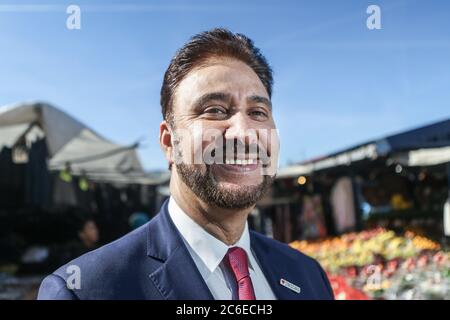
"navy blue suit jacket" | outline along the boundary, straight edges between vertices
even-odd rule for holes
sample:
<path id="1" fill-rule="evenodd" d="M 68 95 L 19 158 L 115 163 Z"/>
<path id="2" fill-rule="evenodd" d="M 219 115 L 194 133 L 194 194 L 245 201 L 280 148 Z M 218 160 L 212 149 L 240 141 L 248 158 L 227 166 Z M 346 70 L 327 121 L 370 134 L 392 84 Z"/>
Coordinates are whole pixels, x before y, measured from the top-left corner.
<path id="1" fill-rule="evenodd" d="M 203 300 L 214 299 L 189 253 L 179 233 L 171 219 L 167 208 L 168 200 L 163 205 L 159 214 L 146 224 L 117 240 L 98 249 L 85 254 L 61 267 L 42 281 L 37 299 L 172 299 Z M 287 245 L 251 231 L 250 236 L 251 246 L 259 262 L 261 268 L 277 299 L 333 299 L 333 293 L 325 273 L 315 260 L 291 248 Z M 66 279 L 72 275 L 71 265 L 79 266 L 80 275 L 80 288 L 68 289 Z M 280 279 L 284 279 L 300 287 L 301 291 L 297 293 L 280 284 Z"/>

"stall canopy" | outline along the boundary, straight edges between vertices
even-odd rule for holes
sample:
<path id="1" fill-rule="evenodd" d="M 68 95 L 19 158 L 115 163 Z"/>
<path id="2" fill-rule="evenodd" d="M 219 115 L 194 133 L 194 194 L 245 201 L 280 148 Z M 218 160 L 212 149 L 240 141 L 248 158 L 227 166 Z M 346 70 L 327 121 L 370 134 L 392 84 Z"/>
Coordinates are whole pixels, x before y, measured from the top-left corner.
<path id="1" fill-rule="evenodd" d="M 163 175 L 154 176 L 145 173 L 141 165 L 136 150 L 138 143 L 127 146 L 117 144 L 103 137 L 74 118 L 50 104 L 37 102 L 0 107 L 0 150 L 4 147 L 11 148 L 21 143 L 29 145 L 39 139 L 45 139 L 49 155 L 48 165 L 50 170 L 61 170 L 69 164 L 73 174 L 85 174 L 93 180 L 132 183 L 156 184 L 167 177 Z"/>
<path id="2" fill-rule="evenodd" d="M 345 165 L 349 165 L 355 162 L 368 159 L 373 161 L 379 157 L 389 157 L 391 162 L 396 162 L 411 166 L 416 166 L 435 165 L 448 162 L 450 159 L 449 151 L 450 143 L 450 119 L 442 121 L 418 128 L 367 142 L 327 156 L 318 158 L 280 169 L 278 173 L 278 178 L 285 178 L 292 177 L 304 174 L 309 174 L 315 171 Z"/>
<path id="3" fill-rule="evenodd" d="M 407 152 L 398 153 L 390 158 L 396 163 L 402 164 L 402 165 L 414 167 L 415 166 L 431 166 L 440 164 L 450 162 L 450 147 L 444 147 L 440 148 L 420 149 Z"/>

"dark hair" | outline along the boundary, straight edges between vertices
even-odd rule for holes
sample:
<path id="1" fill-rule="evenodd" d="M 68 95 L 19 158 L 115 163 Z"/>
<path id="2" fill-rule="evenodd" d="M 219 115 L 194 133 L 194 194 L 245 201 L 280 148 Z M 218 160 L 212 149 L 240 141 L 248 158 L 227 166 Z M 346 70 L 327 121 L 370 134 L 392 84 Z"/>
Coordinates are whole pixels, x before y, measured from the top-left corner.
<path id="1" fill-rule="evenodd" d="M 78 233 L 83 231 L 87 223 L 91 221 L 95 222 L 94 218 L 90 215 L 89 214 L 81 213 L 82 214 L 77 214 L 74 218 L 74 228 L 77 235 L 78 235 Z"/>
<path id="2" fill-rule="evenodd" d="M 194 36 L 181 48 L 176 53 L 172 59 L 165 73 L 161 90 L 161 99 L 162 115 L 165 120 L 171 121 L 172 111 L 173 95 L 176 88 L 183 79 L 192 69 L 211 57 L 229 57 L 237 59 L 245 63 L 252 68 L 259 78 L 267 91 L 271 98 L 273 81 L 272 71 L 267 61 L 258 48 L 255 47 L 252 40 L 242 34 L 232 32 L 223 28 L 216 28 L 211 30 L 200 33 Z"/>

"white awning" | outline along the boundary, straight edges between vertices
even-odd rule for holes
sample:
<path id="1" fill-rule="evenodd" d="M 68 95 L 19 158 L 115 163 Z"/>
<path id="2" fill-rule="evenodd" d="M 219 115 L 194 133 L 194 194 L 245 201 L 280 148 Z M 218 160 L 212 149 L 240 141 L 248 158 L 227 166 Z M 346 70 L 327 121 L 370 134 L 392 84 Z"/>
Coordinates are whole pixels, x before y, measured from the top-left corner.
<path id="1" fill-rule="evenodd" d="M 296 177 L 302 175 L 310 174 L 313 170 L 311 165 L 297 165 L 293 166 L 290 166 L 278 169 L 277 178 L 291 178 Z"/>
<path id="2" fill-rule="evenodd" d="M 391 157 L 391 160 L 397 163 L 407 166 L 431 166 L 445 163 L 450 162 L 450 147 L 443 147 L 441 148 L 419 149 L 395 155 Z"/>
<path id="3" fill-rule="evenodd" d="M 112 142 L 61 110 L 46 103 L 34 102 L 0 107 L 0 150 L 4 147 L 12 147 L 24 138 L 28 145 L 40 138 L 45 138 L 48 149 L 49 165 L 49 170 L 60 170 L 66 167 L 66 163 L 70 163 L 71 170 L 75 174 L 85 173 L 89 177 L 96 180 L 145 183 L 152 184 L 158 181 L 149 177 L 144 171 L 139 160 L 135 145 L 125 146 Z"/>

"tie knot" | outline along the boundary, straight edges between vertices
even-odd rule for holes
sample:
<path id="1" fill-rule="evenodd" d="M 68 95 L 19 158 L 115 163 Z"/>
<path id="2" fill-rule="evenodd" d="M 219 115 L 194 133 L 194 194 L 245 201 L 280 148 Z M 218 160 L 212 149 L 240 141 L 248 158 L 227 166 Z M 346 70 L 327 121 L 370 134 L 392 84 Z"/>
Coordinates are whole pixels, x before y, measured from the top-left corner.
<path id="1" fill-rule="evenodd" d="M 230 264 L 232 270 L 238 282 L 242 279 L 249 276 L 248 259 L 247 255 L 244 249 L 243 249 L 239 247 L 233 247 L 228 250 L 227 255 L 228 261 Z"/>

